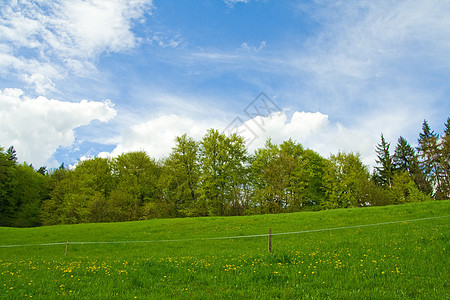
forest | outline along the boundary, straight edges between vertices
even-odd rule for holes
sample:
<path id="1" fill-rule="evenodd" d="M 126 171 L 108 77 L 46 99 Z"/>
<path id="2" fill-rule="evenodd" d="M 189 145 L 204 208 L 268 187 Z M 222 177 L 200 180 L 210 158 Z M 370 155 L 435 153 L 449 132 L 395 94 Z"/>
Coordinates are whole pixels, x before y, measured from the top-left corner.
<path id="1" fill-rule="evenodd" d="M 416 149 L 404 138 L 400 136 L 393 150 L 382 134 L 381 140 L 375 149 L 377 156 L 376 165 L 372 171 L 362 163 L 359 153 L 338 153 L 326 158 L 290 139 L 278 145 L 268 140 L 263 148 L 258 149 L 252 154 L 248 153 L 243 138 L 235 134 L 228 136 L 214 129 L 210 129 L 201 140 L 197 141 L 186 135 L 176 137 L 172 150 L 164 159 L 156 160 L 143 151 L 124 153 L 114 158 L 95 158 L 79 161 L 74 168 L 66 168 L 63 163 L 59 168 L 50 170 L 45 167 L 36 168 L 26 163 L 20 163 L 13 145 L 7 149 L 0 147 L 0 226 L 27 227 L 47 225 L 98 222 L 112 222 L 162 218 L 243 215 L 323 210 L 327 209 L 398 204 L 412 202 L 450 199 L 450 118 L 447 118 L 442 135 L 436 134 L 424 120 Z"/>

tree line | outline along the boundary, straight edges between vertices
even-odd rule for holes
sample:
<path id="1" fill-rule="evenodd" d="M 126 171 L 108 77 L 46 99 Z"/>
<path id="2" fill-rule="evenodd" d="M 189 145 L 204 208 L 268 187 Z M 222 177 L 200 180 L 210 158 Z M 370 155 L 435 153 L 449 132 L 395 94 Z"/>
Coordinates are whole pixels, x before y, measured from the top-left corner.
<path id="1" fill-rule="evenodd" d="M 267 140 L 266 145 L 249 155 L 242 137 L 235 134 L 228 136 L 211 128 L 199 142 L 185 134 L 175 138 L 175 145 L 166 158 L 157 161 L 143 151 L 124 153 L 115 158 L 94 158 L 81 161 L 73 168 L 60 167 L 49 171 L 44 167 L 36 169 L 26 163 L 20 164 L 13 146 L 7 149 L 0 148 L 0 226 L 28 227 L 32 226 L 94 222 L 109 222 L 178 217 L 245 215 L 397 204 L 408 202 L 449 199 L 450 195 L 450 117 L 445 124 L 444 133 L 440 136 L 430 129 L 428 122 L 424 121 L 418 140 L 418 147 L 414 148 L 403 137 L 399 138 L 393 153 L 383 135 L 375 150 L 377 154 L 376 166 L 372 173 L 362 162 L 358 153 L 340 153 L 331 155 L 328 159 L 290 139 L 280 144 Z"/>

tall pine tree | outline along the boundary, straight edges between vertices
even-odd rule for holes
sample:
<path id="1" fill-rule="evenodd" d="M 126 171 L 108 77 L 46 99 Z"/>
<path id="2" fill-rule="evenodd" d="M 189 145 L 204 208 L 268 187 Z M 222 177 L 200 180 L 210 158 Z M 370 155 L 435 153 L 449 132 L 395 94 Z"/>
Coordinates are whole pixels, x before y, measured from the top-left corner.
<path id="1" fill-rule="evenodd" d="M 393 157 L 393 164 L 395 172 L 399 172 L 406 171 L 413 180 L 416 185 L 420 190 L 426 194 L 432 194 L 432 188 L 427 180 L 425 175 L 422 171 L 419 165 L 419 161 L 418 156 L 414 148 L 409 144 L 405 138 L 399 137 Z"/>
<path id="2" fill-rule="evenodd" d="M 450 118 L 448 118 L 444 129 L 444 133 L 440 141 L 440 145 L 439 150 L 440 154 L 439 161 L 442 171 L 441 175 L 442 179 L 442 194 L 443 198 L 450 199 Z"/>
<path id="3" fill-rule="evenodd" d="M 428 182 L 430 183 L 434 191 L 433 195 L 435 199 L 441 199 L 442 189 L 442 171 L 440 167 L 439 150 L 439 136 L 432 130 L 425 119 L 422 126 L 422 131 L 419 135 L 418 143 L 419 145 L 417 149 L 419 152 L 420 162 L 420 166 L 426 177 Z"/>
<path id="4" fill-rule="evenodd" d="M 381 134 L 381 143 L 377 145 L 376 149 L 377 157 L 376 163 L 379 165 L 375 167 L 375 172 L 374 177 L 375 181 L 382 186 L 390 188 L 392 186 L 393 170 L 393 161 L 389 150 L 390 144 L 386 142 L 383 134 Z"/>

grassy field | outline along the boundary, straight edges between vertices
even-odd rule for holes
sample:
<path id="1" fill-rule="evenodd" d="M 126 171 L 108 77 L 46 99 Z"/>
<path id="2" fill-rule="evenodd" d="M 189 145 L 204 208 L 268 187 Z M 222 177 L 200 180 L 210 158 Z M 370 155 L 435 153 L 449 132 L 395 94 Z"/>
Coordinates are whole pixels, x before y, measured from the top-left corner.
<path id="1" fill-rule="evenodd" d="M 0 245 L 29 245 L 16 247 L 0 247 L 0 299 L 18 299 L 27 298 L 50 299 L 66 296 L 78 299 L 211 298 L 242 298 L 363 299 L 403 299 L 408 298 L 449 299 L 449 230 L 450 200 L 393 206 L 258 216 L 156 220 L 122 223 L 69 225 L 22 229 L 0 227 Z M 287 232 L 312 231 L 295 234 L 273 235 L 273 253 L 268 253 L 267 236 L 244 237 L 250 235 L 267 234 L 270 227 L 274 234 Z M 124 241 L 151 241 L 143 243 L 93 243 L 77 244 L 77 242 L 119 242 Z M 376 223 L 388 223 L 373 226 L 351 227 Z M 230 239 L 209 239 L 218 237 L 242 237 Z M 67 255 L 65 255 L 66 240 L 70 241 Z M 310 230 L 350 227 L 323 231 Z M 421 220 L 397 222 L 415 219 Z"/>

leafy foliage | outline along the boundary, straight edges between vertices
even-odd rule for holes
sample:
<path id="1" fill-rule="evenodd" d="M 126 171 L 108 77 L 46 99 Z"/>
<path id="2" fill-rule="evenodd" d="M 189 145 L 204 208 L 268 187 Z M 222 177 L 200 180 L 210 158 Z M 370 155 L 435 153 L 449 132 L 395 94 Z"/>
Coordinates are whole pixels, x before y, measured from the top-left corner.
<path id="1" fill-rule="evenodd" d="M 325 185 L 327 193 L 326 200 L 323 205 L 326 208 L 342 208 L 364 206 L 370 205 L 371 202 L 370 195 L 367 195 L 366 187 L 369 183 L 369 173 L 366 166 L 362 164 L 359 154 L 355 154 L 351 153 L 347 154 L 339 153 L 336 155 L 332 155 L 326 168 Z"/>
<path id="2" fill-rule="evenodd" d="M 48 171 L 46 167 L 35 169 L 25 163 L 19 164 L 14 147 L 0 148 L 0 225 L 23 227 L 45 225 L 97 222 L 110 222 L 175 217 L 237 215 L 275 213 L 396 204 L 449 198 L 450 142 L 450 119 L 446 121 L 443 136 L 434 133 L 425 120 L 419 137 L 417 151 L 403 137 L 399 138 L 393 154 L 383 134 L 376 148 L 377 158 L 374 174 L 370 176 L 368 167 L 363 164 L 358 153 L 339 153 L 327 159 L 291 139 L 277 145 L 268 140 L 263 147 L 250 154 L 246 150 L 243 138 L 235 134 L 228 136 L 213 129 L 209 130 L 200 142 L 184 134 L 176 138 L 174 147 L 169 155 L 161 161 L 156 161 L 143 151 L 125 153 L 113 159 L 93 158 L 78 162 L 74 168 L 66 169 L 63 163 L 58 169 Z"/>
<path id="3" fill-rule="evenodd" d="M 41 224 L 40 208 L 44 200 L 48 198 L 48 178 L 39 173 L 35 172 L 31 166 L 25 164 L 18 164 L 17 159 L 16 152 L 12 146 L 5 153 L 0 146 L 0 226 L 9 226 L 22 227 L 37 226 Z"/>

